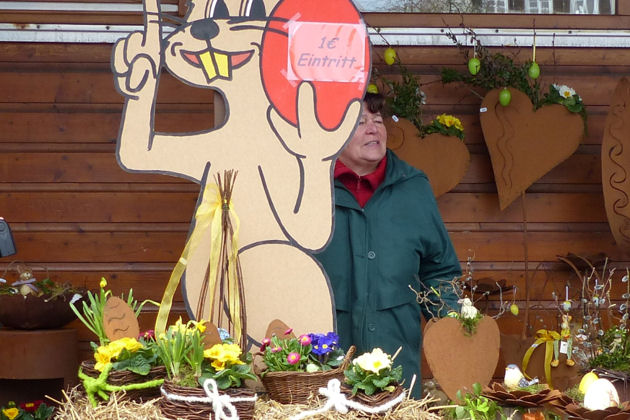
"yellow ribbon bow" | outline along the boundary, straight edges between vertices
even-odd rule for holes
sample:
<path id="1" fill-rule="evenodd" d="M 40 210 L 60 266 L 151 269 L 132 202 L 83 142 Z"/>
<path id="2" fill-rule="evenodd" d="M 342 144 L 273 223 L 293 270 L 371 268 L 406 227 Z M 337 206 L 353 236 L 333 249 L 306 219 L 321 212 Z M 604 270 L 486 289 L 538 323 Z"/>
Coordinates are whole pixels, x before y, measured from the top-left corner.
<path id="1" fill-rule="evenodd" d="M 223 212 L 227 211 L 234 221 L 234 230 L 231 241 L 230 270 L 228 274 L 228 283 L 230 290 L 229 294 L 231 298 L 228 304 L 231 319 L 234 325 L 235 335 L 235 342 L 239 342 L 242 322 L 239 315 L 241 302 L 238 298 L 238 283 L 236 279 L 236 259 L 238 252 L 238 235 L 240 222 L 234 211 L 231 201 L 224 203 L 217 185 L 211 184 L 205 187 L 202 201 L 195 214 L 195 226 L 185 246 L 181 256 L 172 272 L 162 299 L 156 321 L 155 328 L 156 337 L 165 332 L 166 326 L 174 295 L 187 265 L 189 256 L 194 253 L 205 231 L 209 228 L 211 229 L 211 250 L 209 260 L 208 293 L 211 304 L 210 314 L 215 313 L 213 308 L 218 267 L 223 236 L 222 224 Z"/>
<path id="2" fill-rule="evenodd" d="M 523 358 L 522 366 L 524 375 L 529 378 L 526 372 L 530 358 L 533 352 L 540 344 L 545 343 L 545 352 L 544 367 L 547 384 L 552 388 L 551 371 L 551 362 L 553 358 L 553 342 L 560 339 L 560 334 L 555 331 L 541 329 L 536 332 L 536 339 L 526 352 Z"/>

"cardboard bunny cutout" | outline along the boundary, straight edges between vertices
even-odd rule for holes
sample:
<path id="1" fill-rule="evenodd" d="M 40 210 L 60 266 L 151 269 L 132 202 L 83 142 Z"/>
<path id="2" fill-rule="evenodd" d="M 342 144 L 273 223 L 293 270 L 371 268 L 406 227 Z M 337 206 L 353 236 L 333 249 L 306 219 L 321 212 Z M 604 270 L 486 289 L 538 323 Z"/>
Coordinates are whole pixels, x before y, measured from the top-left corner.
<path id="1" fill-rule="evenodd" d="M 165 38 L 158 0 L 144 0 L 144 29 L 118 41 L 113 50 L 112 63 L 117 89 L 126 98 L 118 141 L 117 156 L 121 166 L 130 171 L 164 173 L 187 178 L 202 184 L 197 210 L 213 198 L 207 186 L 214 183 L 214 176 L 228 170 L 238 170 L 232 198 L 233 208 L 240 221 L 238 244 L 244 284 L 248 335 L 251 344 L 262 338 L 270 321 L 279 318 L 301 333 L 331 331 L 334 327 L 334 306 L 326 274 L 310 253 L 325 247 L 332 233 L 333 211 L 332 169 L 336 157 L 353 132 L 361 110 L 360 102 L 369 79 L 370 59 L 369 41 L 362 19 L 350 0 L 321 0 L 314 2 L 291 0 L 192 0 L 184 20 Z M 195 87 L 216 89 L 227 104 L 224 124 L 207 131 L 171 134 L 154 132 L 154 110 L 162 66 L 184 83 Z M 189 313 L 193 316 L 207 271 L 210 253 L 211 229 L 207 229 L 185 262 L 186 266 L 182 286 Z M 198 224 L 193 216 L 189 239 Z"/>

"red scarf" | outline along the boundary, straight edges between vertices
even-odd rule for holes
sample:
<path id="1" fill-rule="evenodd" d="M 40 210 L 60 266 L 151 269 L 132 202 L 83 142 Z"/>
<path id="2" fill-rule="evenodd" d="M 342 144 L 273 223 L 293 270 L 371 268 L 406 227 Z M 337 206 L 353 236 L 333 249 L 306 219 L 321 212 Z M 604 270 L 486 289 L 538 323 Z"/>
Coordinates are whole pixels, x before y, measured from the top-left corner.
<path id="1" fill-rule="evenodd" d="M 372 196 L 379 185 L 384 181 L 386 172 L 387 159 L 385 156 L 379 163 L 376 169 L 372 172 L 363 176 L 358 175 L 339 160 L 336 161 L 334 172 L 334 178 L 340 180 L 349 191 L 353 194 L 362 209 Z"/>

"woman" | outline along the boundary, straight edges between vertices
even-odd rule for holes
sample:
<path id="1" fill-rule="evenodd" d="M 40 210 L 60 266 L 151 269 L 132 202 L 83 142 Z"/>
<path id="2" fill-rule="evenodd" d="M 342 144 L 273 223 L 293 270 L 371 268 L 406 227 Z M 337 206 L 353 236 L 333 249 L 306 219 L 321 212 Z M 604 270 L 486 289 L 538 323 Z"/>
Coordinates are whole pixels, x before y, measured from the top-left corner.
<path id="1" fill-rule="evenodd" d="M 386 148 L 387 132 L 383 122 L 384 97 L 369 93 L 364 97 L 362 114 L 355 133 L 338 158 L 335 168 L 335 230 L 330 245 L 317 256 L 327 271 L 335 297 L 338 332 L 342 347 L 356 346 L 358 354 L 379 347 L 391 355 L 402 347 L 394 363 L 402 365 L 405 384 L 409 388 L 413 375 L 418 378 L 411 395 L 417 398 L 421 396 L 421 312 L 427 317 L 444 315 L 450 309 L 456 309 L 458 298 L 448 282 L 461 274 L 461 267 L 439 213 L 431 187 L 425 174 L 402 161 L 391 151 Z M 410 287 L 417 290 L 441 289 L 441 299 L 445 305 L 435 305 L 436 313 L 431 313 L 416 301 L 416 294 Z"/>

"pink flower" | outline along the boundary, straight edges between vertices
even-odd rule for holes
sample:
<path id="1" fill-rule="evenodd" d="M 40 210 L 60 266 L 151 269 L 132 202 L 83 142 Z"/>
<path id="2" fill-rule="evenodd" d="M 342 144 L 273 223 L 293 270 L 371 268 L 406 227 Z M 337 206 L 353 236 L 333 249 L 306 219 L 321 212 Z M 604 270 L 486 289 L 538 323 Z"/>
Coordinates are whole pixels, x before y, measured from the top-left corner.
<path id="1" fill-rule="evenodd" d="M 282 351 L 282 347 L 276 346 L 277 347 L 272 347 L 271 350 L 272 353 L 277 353 Z"/>
<path id="2" fill-rule="evenodd" d="M 260 348 L 260 351 L 264 351 L 271 343 L 271 339 L 269 338 L 265 338 L 262 340 L 262 344 Z"/>
<path id="3" fill-rule="evenodd" d="M 143 338 L 146 340 L 155 339 L 155 334 L 154 330 L 151 329 L 144 332 L 141 332 L 139 336 L 138 335 L 138 339 Z"/>
<path id="4" fill-rule="evenodd" d="M 291 328 L 287 329 L 284 333 L 284 335 L 288 335 L 292 333 L 294 331 L 292 330 L 294 329 Z"/>
<path id="5" fill-rule="evenodd" d="M 311 337 L 307 334 L 302 334 L 298 339 L 300 343 L 302 346 L 306 346 L 310 345 L 312 341 Z"/>
<path id="6" fill-rule="evenodd" d="M 287 361 L 290 365 L 294 365 L 298 363 L 299 362 L 301 357 L 299 353 L 298 353 L 293 352 L 289 353 L 287 357 Z"/>

